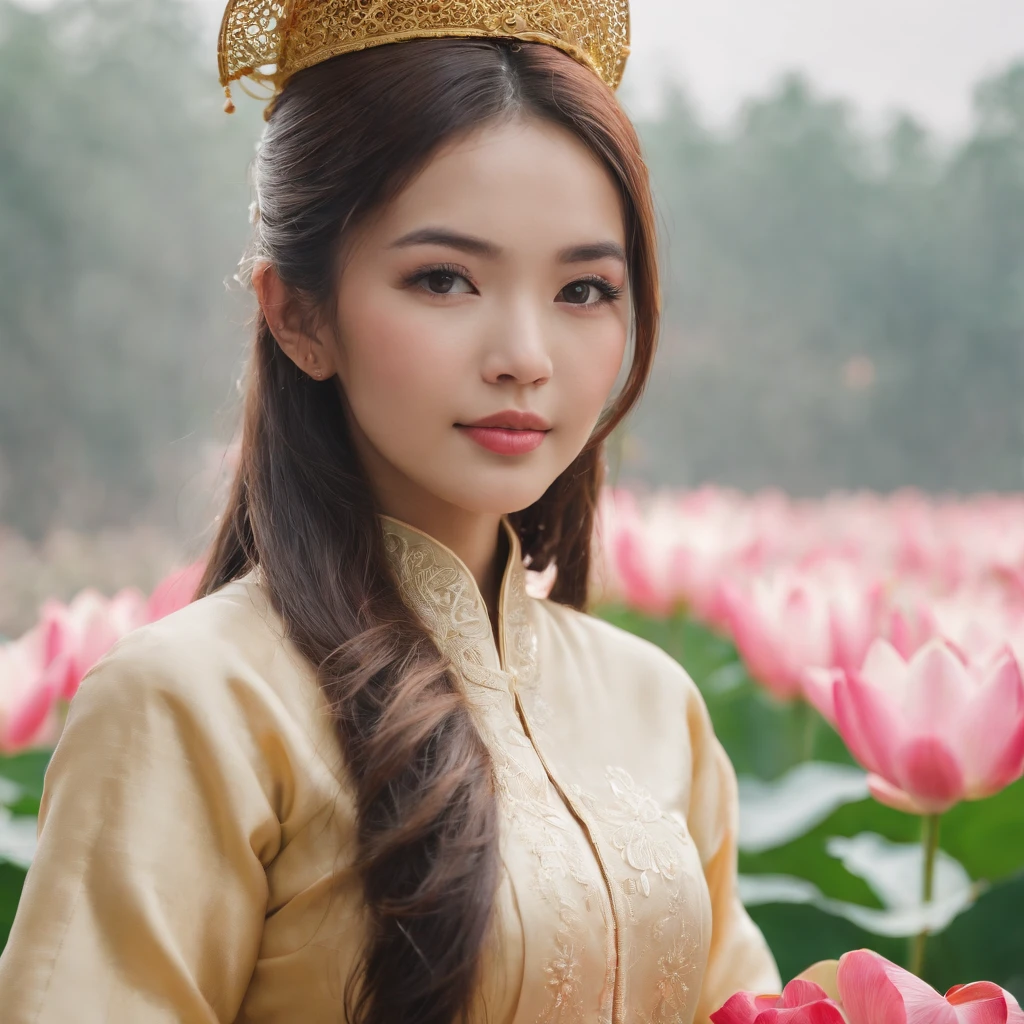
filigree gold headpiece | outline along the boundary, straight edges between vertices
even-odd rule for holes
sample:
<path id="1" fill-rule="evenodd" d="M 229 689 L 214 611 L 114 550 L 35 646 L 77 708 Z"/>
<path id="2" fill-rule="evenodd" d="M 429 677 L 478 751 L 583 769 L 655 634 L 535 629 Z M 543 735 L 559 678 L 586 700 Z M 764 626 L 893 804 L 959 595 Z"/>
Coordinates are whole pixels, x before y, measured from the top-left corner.
<path id="1" fill-rule="evenodd" d="M 228 0 L 219 37 L 219 77 L 228 97 L 225 109 L 231 113 L 230 82 L 247 79 L 267 89 L 267 117 L 286 80 L 294 73 L 338 55 L 372 46 L 421 38 L 456 37 L 493 37 L 545 43 L 559 48 L 592 69 L 613 89 L 619 85 L 629 49 L 629 0 Z"/>

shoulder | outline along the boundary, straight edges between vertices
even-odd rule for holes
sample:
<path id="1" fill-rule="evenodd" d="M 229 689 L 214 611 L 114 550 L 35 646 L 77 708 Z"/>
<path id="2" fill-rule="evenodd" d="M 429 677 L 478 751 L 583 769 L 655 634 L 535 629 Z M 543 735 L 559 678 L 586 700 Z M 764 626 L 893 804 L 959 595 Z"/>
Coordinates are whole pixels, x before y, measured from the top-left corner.
<path id="1" fill-rule="evenodd" d="M 609 680 L 610 684 L 642 692 L 664 691 L 680 701 L 704 703 L 700 692 L 683 666 L 657 645 L 643 638 L 594 615 L 548 600 L 535 599 L 536 621 L 542 636 L 542 647 L 553 646 L 560 649 L 579 663 L 595 668 L 592 678 Z"/>
<path id="2" fill-rule="evenodd" d="M 150 826 L 149 801 L 177 809 L 185 836 L 192 829 L 240 829 L 268 857 L 278 848 L 278 825 L 305 785 L 298 769 L 311 763 L 306 748 L 295 741 L 303 714 L 313 720 L 312 702 L 289 700 L 282 690 L 281 638 L 275 634 L 275 618 L 260 615 L 258 596 L 250 593 L 249 585 L 238 580 L 158 620 L 127 633 L 88 670 L 70 703 L 65 723 L 46 772 L 40 818 L 50 829 L 78 821 L 76 806 L 103 806 L 103 814 L 123 828 Z"/>
<path id="3" fill-rule="evenodd" d="M 160 619 L 130 631 L 86 672 L 71 708 L 102 701 L 108 710 L 116 706 L 138 707 L 143 704 L 170 703 L 180 710 L 195 712 L 245 701 L 294 684 L 296 677 L 312 671 L 285 639 L 283 624 L 251 577 L 234 581 Z"/>

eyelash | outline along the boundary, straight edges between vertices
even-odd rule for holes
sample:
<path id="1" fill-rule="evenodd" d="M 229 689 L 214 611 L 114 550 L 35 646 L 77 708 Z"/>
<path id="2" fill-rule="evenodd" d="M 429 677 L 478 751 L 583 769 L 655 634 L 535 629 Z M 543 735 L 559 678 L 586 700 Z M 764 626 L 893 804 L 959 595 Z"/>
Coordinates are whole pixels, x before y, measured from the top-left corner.
<path id="1" fill-rule="evenodd" d="M 568 284 L 585 283 L 594 285 L 601 293 L 601 297 L 597 302 L 581 304 L 577 303 L 566 303 L 584 308 L 591 308 L 621 299 L 624 289 L 613 284 L 599 275 L 591 274 L 576 279 Z M 418 284 L 434 273 L 440 272 L 453 274 L 466 280 L 472 285 L 470 276 L 466 268 L 450 263 L 439 263 L 418 269 L 404 279 L 404 286 L 410 287 Z M 446 293 L 435 293 L 422 289 L 429 295 L 442 299 Z"/>

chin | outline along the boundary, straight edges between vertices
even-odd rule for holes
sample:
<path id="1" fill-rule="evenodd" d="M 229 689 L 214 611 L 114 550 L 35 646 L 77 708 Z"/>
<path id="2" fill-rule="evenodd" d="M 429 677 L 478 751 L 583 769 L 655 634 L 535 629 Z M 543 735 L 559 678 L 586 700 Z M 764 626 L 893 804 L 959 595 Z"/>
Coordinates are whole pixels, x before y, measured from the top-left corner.
<path id="1" fill-rule="evenodd" d="M 473 513 L 502 515 L 516 512 L 528 507 L 541 498 L 555 477 L 538 478 L 536 474 L 529 474 L 530 479 L 488 481 L 480 478 L 467 480 L 453 487 L 445 495 L 440 495 L 448 503 Z M 509 477 L 515 474 L 508 472 Z"/>

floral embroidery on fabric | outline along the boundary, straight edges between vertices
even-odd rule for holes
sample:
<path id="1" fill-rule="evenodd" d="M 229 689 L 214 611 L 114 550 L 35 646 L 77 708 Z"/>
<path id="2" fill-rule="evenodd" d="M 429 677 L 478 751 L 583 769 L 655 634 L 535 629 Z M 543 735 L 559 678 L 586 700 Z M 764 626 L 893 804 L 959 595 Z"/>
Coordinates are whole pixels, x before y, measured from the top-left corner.
<path id="1" fill-rule="evenodd" d="M 675 807 L 665 807 L 623 767 L 607 765 L 603 782 L 576 774 L 583 787 L 560 778 L 562 749 L 542 726 L 552 712 L 544 697 L 545 679 L 534 621 L 544 615 L 525 587 L 525 570 L 511 553 L 502 592 L 501 650 L 496 649 L 486 606 L 470 574 L 449 551 L 411 530 L 387 528 L 384 537 L 406 603 L 416 612 L 479 710 L 478 723 L 492 753 L 494 780 L 510 852 L 526 872 L 524 927 L 529 928 L 531 1008 L 522 1015 L 532 1024 L 610 1024 L 687 1024 L 692 1018 L 706 955 L 704 875 L 684 817 Z"/>
<path id="2" fill-rule="evenodd" d="M 569 928 L 562 928 L 556 938 L 558 949 L 556 955 L 548 959 L 542 968 L 549 977 L 548 985 L 552 996 L 550 1009 L 546 1010 L 537 1018 L 538 1022 L 559 1021 L 582 1021 L 582 988 L 580 964 L 570 937 L 566 934 Z"/>
<path id="3" fill-rule="evenodd" d="M 676 938 L 669 949 L 658 960 L 659 977 L 656 982 L 657 1003 L 649 1019 L 652 1022 L 677 1024 L 685 1019 L 683 1015 L 691 990 L 690 983 L 694 977 L 695 962 L 693 956 L 698 946 L 692 935 Z"/>
<path id="4" fill-rule="evenodd" d="M 687 914 L 689 902 L 678 887 L 668 890 L 664 907 L 645 928 L 636 929 L 631 936 L 626 963 L 627 973 L 640 969 L 648 973 L 653 962 L 657 970 L 649 974 L 653 984 L 648 1005 L 641 1004 L 639 998 L 630 1019 L 633 1024 L 683 1024 L 692 1018 L 692 999 L 700 984 L 703 959 L 700 955 L 702 936 L 699 928 L 692 927 L 692 915 Z"/>
<path id="5" fill-rule="evenodd" d="M 494 639 L 485 608 L 471 577 L 456 565 L 441 562 L 432 541 L 426 540 L 420 543 L 395 530 L 385 528 L 385 550 L 395 570 L 403 599 L 418 615 L 442 653 L 465 680 L 489 689 L 506 690 L 500 669 L 487 665 L 483 652 L 493 648 Z M 531 599 L 525 591 L 525 569 L 514 558 L 508 569 L 507 595 L 504 604 L 506 659 L 510 675 L 519 686 L 534 687 L 538 676 L 537 640 L 529 615 Z M 474 703 L 484 703 L 474 694 Z"/>
<path id="6" fill-rule="evenodd" d="M 692 1018 L 692 997 L 700 982 L 699 938 L 681 926 L 678 934 L 669 947 L 645 945 L 642 959 L 657 956 L 657 971 L 654 981 L 653 1004 L 650 1009 L 638 1008 L 631 1018 L 634 1024 L 683 1024 Z"/>
<path id="7" fill-rule="evenodd" d="M 519 820 L 521 834 L 530 836 L 529 843 L 537 865 L 537 884 L 543 898 L 558 908 L 558 927 L 555 939 L 556 952 L 542 966 L 548 978 L 549 1006 L 537 1019 L 538 1023 L 558 1021 L 583 1022 L 581 969 L 576 946 L 584 927 L 575 901 L 565 884 L 572 880 L 579 888 L 579 898 L 589 912 L 598 896 L 597 884 L 585 872 L 578 838 L 572 834 L 564 814 L 560 813 L 553 797 L 552 785 L 546 773 L 539 777 L 508 753 L 496 754 L 495 774 L 498 791 L 512 818 Z M 525 745 L 532 746 L 524 736 Z"/>
<path id="8" fill-rule="evenodd" d="M 698 955 L 702 936 L 687 926 L 687 883 L 681 855 L 690 841 L 684 821 L 676 812 L 665 812 L 647 789 L 636 782 L 625 768 L 607 765 L 605 775 L 612 799 L 600 801 L 577 786 L 572 787 L 574 796 L 606 827 L 606 839 L 619 851 L 623 863 L 636 874 L 617 880 L 625 900 L 630 925 L 623 968 L 628 975 L 638 970 L 652 977 L 654 989 L 646 1008 L 638 1004 L 630 1019 L 637 1024 L 684 1024 L 692 1010 L 690 1001 L 701 967 Z M 651 880 L 659 876 L 665 884 L 656 894 Z M 649 971 L 652 963 L 657 965 L 656 973 Z"/>
<path id="9" fill-rule="evenodd" d="M 652 894 L 649 873 L 661 875 L 668 881 L 674 880 L 677 866 L 672 850 L 674 844 L 667 838 L 660 838 L 650 827 L 656 823 L 665 822 L 670 823 L 676 839 L 686 839 L 677 820 L 663 813 L 659 805 L 645 788 L 636 783 L 624 768 L 606 766 L 606 778 L 616 802 L 610 803 L 597 801 L 578 786 L 574 787 L 574 794 L 598 817 L 613 828 L 609 839 L 627 864 L 639 874 L 636 879 L 626 879 L 622 889 L 628 897 L 639 891 L 647 898 Z"/>
<path id="10" fill-rule="evenodd" d="M 530 612 L 533 602 L 526 589 L 526 571 L 522 569 L 513 573 L 509 583 L 507 598 L 507 658 L 513 666 L 512 673 L 514 685 L 520 694 L 529 696 L 530 721 L 534 727 L 541 727 L 550 719 L 551 709 L 539 687 L 540 678 L 537 637 L 530 618 Z"/>
<path id="11" fill-rule="evenodd" d="M 515 665 L 517 678 L 522 685 L 531 687 L 536 684 L 538 676 L 537 638 L 532 626 L 529 613 L 531 599 L 525 590 L 525 570 L 520 566 L 513 566 L 509 579 L 506 603 L 506 618 L 509 649 L 506 653 L 506 660 Z"/>
<path id="12" fill-rule="evenodd" d="M 536 1024 L 584 1024 L 582 944 L 585 926 L 579 910 L 593 911 L 596 899 L 607 928 L 607 908 L 598 895 L 599 877 L 589 877 L 584 852 L 589 849 L 573 829 L 572 822 L 542 765 L 532 770 L 511 753 L 516 746 L 536 754 L 504 683 L 505 673 L 488 663 L 493 637 L 486 610 L 472 580 L 457 564 L 448 564 L 427 538 L 422 543 L 397 530 L 385 529 L 385 546 L 397 575 L 403 600 L 420 618 L 440 650 L 470 687 L 470 699 L 490 712 L 480 723 L 491 736 L 496 735 L 493 715 L 502 704 L 509 716 L 502 740 L 492 745 L 495 786 L 514 828 L 526 840 L 536 865 L 536 885 L 542 899 L 551 905 L 558 916 L 552 954 L 540 965 L 546 979 L 547 1003 Z M 531 599 L 525 591 L 525 571 L 512 555 L 503 603 L 505 656 L 508 677 L 516 684 L 534 691 L 538 677 L 537 639 L 530 618 Z"/>
<path id="13" fill-rule="evenodd" d="M 492 642 L 490 626 L 480 609 L 470 582 L 456 567 L 439 564 L 429 545 L 411 544 L 397 533 L 385 532 L 385 549 L 396 570 L 402 598 L 420 618 L 442 652 L 468 680 L 483 685 L 489 685 L 491 672 L 483 662 L 481 645 Z"/>
<path id="14" fill-rule="evenodd" d="M 657 955 L 657 973 L 654 983 L 654 1004 L 649 1012 L 639 1011 L 634 1018 L 637 1024 L 681 1024 L 689 1019 L 686 1013 L 695 986 L 700 984 L 700 933 L 686 926 L 686 901 L 676 889 L 670 895 L 666 913 L 655 921 L 650 930 L 651 941 L 646 944 L 638 959 Z M 666 948 L 666 930 L 671 926 L 675 932 L 670 945 Z"/>

